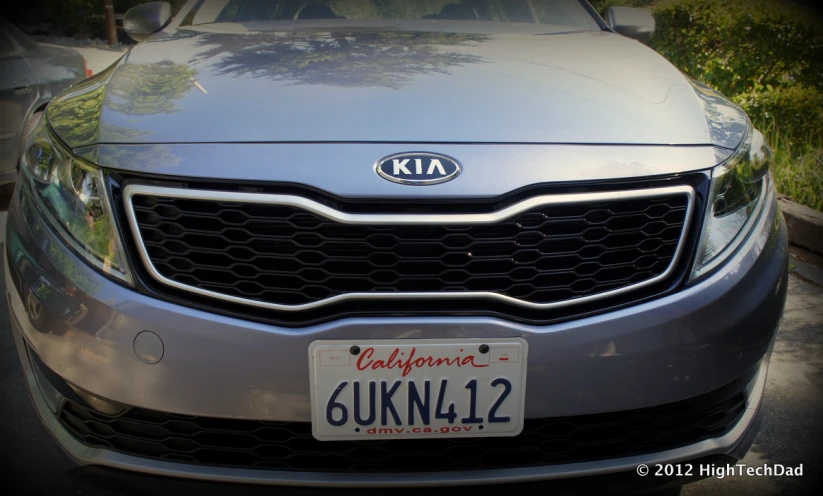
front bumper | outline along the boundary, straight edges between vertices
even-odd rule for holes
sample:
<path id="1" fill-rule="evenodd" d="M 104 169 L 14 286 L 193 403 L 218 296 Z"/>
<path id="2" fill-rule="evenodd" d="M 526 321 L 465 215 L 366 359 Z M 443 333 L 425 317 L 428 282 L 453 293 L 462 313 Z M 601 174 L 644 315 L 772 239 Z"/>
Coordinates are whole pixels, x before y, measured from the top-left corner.
<path id="1" fill-rule="evenodd" d="M 786 293 L 787 263 L 786 226 L 771 197 L 751 236 L 719 272 L 684 291 L 630 308 L 551 326 L 531 326 L 490 318 L 375 318 L 347 319 L 299 329 L 279 328 L 211 314 L 146 297 L 114 283 L 86 265 L 57 239 L 17 191 L 9 216 L 5 259 L 10 311 L 15 333 L 38 410 L 52 434 L 75 461 L 158 474 L 210 480 L 303 485 L 430 485 L 528 481 L 630 471 L 640 464 L 691 460 L 715 454 L 741 455 L 748 449 L 765 381 L 768 355 L 781 315 Z M 760 371 L 752 385 L 747 409 L 736 426 L 721 437 L 655 454 L 584 463 L 484 471 L 408 474 L 309 473 L 218 468 L 145 459 L 81 444 L 61 426 L 36 387 L 24 347 L 29 346 L 47 367 L 67 381 L 97 396 L 142 408 L 197 416 L 306 422 L 310 420 L 307 347 L 315 339 L 457 338 L 464 337 L 521 337 L 529 342 L 531 360 L 526 405 L 526 418 L 579 415 L 635 409 L 692 398 L 729 383 L 756 366 Z M 141 361 L 134 352 L 136 336 L 148 329 L 163 339 L 162 359 L 152 366 Z"/>

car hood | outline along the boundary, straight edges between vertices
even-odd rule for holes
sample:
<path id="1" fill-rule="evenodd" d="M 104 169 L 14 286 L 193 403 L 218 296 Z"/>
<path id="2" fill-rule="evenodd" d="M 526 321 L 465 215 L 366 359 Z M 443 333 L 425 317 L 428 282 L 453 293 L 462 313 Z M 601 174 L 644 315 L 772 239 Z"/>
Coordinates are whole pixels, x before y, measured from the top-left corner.
<path id="1" fill-rule="evenodd" d="M 637 42 L 609 32 L 569 32 L 557 27 L 495 23 L 465 32 L 467 23 L 438 21 L 352 25 L 350 21 L 318 21 L 317 25 L 294 29 L 294 23 L 221 24 L 162 33 L 133 48 L 118 64 L 63 95 L 49 107 L 49 124 L 71 147 L 107 143 L 270 143 L 315 142 L 642 144 L 713 145 L 735 147 L 747 122 L 742 110 L 709 89 L 694 84 L 656 52 Z"/>

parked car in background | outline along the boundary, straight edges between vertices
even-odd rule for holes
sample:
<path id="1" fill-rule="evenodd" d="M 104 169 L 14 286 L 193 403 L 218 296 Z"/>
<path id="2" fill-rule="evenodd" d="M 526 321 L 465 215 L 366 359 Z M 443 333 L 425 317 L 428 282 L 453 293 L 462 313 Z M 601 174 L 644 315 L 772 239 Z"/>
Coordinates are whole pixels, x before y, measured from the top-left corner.
<path id="1" fill-rule="evenodd" d="M 30 38 L 5 18 L 0 18 L 0 185 L 15 181 L 19 156 L 24 140 L 39 121 L 46 106 L 54 97 L 90 75 L 83 57 L 73 49 L 41 45 Z"/>
<path id="2" fill-rule="evenodd" d="M 646 11 L 612 7 L 606 21 L 582 0 L 203 0 L 189 3 L 171 20 L 167 3 L 142 4 L 126 13 L 123 27 L 139 42 L 124 59 L 54 100 L 26 146 L 7 226 L 6 276 L 12 327 L 33 400 L 47 429 L 75 462 L 97 468 L 209 481 L 310 486 L 434 486 L 546 481 L 582 488 L 589 484 L 678 491 L 685 471 L 657 471 L 656 463 L 733 463 L 747 452 L 756 435 L 769 362 L 789 283 L 787 230 L 775 199 L 771 149 L 740 107 L 721 94 L 690 79 L 638 40 L 651 34 L 655 22 Z"/>

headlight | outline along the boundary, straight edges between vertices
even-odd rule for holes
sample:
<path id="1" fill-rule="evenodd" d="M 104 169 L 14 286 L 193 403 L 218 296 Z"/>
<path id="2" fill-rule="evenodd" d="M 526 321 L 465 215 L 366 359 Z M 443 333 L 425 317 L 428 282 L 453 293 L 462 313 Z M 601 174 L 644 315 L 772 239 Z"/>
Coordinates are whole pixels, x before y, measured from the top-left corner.
<path id="1" fill-rule="evenodd" d="M 41 123 L 28 140 L 25 151 L 21 159 L 21 179 L 31 192 L 39 209 L 60 237 L 80 255 L 106 274 L 131 284 L 131 278 L 122 255 L 123 251 L 115 227 L 102 172 L 97 166 L 87 163 L 62 147 L 51 135 L 45 123 Z"/>
<path id="2" fill-rule="evenodd" d="M 769 173 L 772 161 L 772 152 L 759 131 L 753 130 L 738 150 L 724 163 L 714 169 L 709 200 L 696 260 L 691 279 L 693 280 L 711 271 L 731 255 L 745 238 L 758 215 L 762 206 L 764 198 L 772 186 Z"/>

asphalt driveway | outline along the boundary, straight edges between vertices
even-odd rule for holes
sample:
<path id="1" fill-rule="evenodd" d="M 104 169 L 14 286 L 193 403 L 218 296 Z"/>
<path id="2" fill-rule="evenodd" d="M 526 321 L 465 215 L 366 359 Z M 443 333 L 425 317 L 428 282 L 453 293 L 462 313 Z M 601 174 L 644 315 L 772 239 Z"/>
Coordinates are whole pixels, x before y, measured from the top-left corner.
<path id="1" fill-rule="evenodd" d="M 115 62 L 124 54 L 126 50 L 118 51 L 114 50 L 80 47 L 76 47 L 72 46 L 71 48 L 79 53 L 85 58 L 88 68 L 92 70 L 93 74 L 98 74 Z M 57 46 L 63 48 L 67 47 L 60 45 L 51 45 L 43 42 L 43 45 L 52 46 Z"/>
<path id="2" fill-rule="evenodd" d="M 708 479 L 687 486 L 682 493 L 687 496 L 710 495 L 820 494 L 822 461 L 823 421 L 823 288 L 792 275 L 790 279 L 788 304 L 776 345 L 765 396 L 763 426 L 753 448 L 742 462 L 752 466 L 778 463 L 788 466 L 804 465 L 804 474 L 801 478 L 736 476 L 719 479 Z M 152 494 L 139 488 L 114 490 L 87 485 L 72 472 L 72 465 L 55 444 L 38 420 L 28 397 L 10 329 L 7 305 L 4 295 L 0 304 L 0 459 L 5 475 L 2 486 L 6 494 L 48 495 L 77 495 Z M 260 490 L 265 493 L 290 494 L 289 490 Z M 0 276 L 0 290 L 5 296 L 5 278 Z M 170 494 L 178 494 L 172 480 L 169 484 Z M 5 230 L 4 219 L 0 217 L 3 234 Z M 213 494 L 223 493 L 218 486 Z"/>

